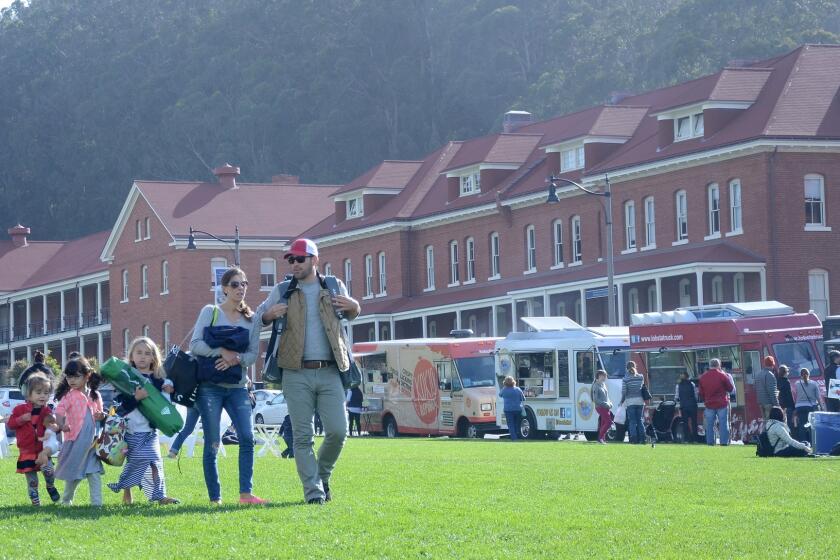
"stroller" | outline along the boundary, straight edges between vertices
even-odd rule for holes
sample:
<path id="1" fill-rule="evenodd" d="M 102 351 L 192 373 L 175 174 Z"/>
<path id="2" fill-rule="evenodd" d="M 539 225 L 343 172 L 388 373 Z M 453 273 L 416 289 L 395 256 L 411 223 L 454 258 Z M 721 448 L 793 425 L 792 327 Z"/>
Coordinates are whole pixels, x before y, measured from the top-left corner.
<path id="1" fill-rule="evenodd" d="M 653 446 L 659 441 L 674 442 L 673 429 L 673 425 L 676 407 L 676 402 L 668 400 L 660 402 L 653 414 L 651 421 L 646 424 L 645 429 L 646 435 Z"/>

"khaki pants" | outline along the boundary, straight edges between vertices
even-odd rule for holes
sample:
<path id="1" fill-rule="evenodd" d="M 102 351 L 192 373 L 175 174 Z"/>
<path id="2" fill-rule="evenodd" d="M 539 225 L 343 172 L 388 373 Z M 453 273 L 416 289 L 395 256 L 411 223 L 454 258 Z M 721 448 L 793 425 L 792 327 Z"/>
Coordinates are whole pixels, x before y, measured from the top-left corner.
<path id="1" fill-rule="evenodd" d="M 325 497 L 323 484 L 328 483 L 335 464 L 345 443 L 347 428 L 347 417 L 345 411 L 345 393 L 337 368 L 333 366 L 328 368 L 291 370 L 284 368 L 282 386 L 292 426 L 296 466 L 303 486 L 305 500 Z M 324 427 L 324 439 L 316 455 L 314 448 L 314 429 L 313 416 L 317 409 Z"/>

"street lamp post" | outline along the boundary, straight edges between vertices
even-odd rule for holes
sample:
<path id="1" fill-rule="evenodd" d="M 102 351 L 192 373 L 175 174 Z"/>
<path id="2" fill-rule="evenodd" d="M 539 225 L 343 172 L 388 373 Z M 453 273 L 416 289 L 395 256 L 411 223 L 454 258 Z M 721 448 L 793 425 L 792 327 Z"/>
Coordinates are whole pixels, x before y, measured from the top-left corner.
<path id="1" fill-rule="evenodd" d="M 551 175 L 547 180 L 549 183 L 549 193 L 547 202 L 551 204 L 559 202 L 557 194 L 557 183 L 558 181 L 571 185 L 588 194 L 605 198 L 605 214 L 607 230 L 607 241 L 606 245 L 607 257 L 607 278 L 608 288 L 607 292 L 608 302 L 608 316 L 610 326 L 616 326 L 616 316 L 614 286 L 614 263 L 613 240 L 613 227 L 611 193 L 611 186 L 608 176 L 605 176 L 606 186 L 604 192 L 591 190 L 572 180 Z M 585 305 L 585 301 L 580 304 Z"/>
<path id="2" fill-rule="evenodd" d="M 235 225 L 235 234 L 234 239 L 232 242 L 228 240 L 222 239 L 208 232 L 195 229 L 191 226 L 189 228 L 189 235 L 187 247 L 187 250 L 193 250 L 197 249 L 194 233 L 198 233 L 206 235 L 218 241 L 228 244 L 234 243 L 234 262 L 236 267 L 240 267 L 240 239 L 238 225 Z"/>

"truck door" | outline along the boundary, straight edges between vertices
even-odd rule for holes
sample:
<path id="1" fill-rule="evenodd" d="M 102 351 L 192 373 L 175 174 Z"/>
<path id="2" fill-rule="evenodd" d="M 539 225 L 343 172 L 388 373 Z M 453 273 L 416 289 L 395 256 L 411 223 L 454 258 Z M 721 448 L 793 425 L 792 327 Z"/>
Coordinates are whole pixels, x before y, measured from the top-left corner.
<path id="1" fill-rule="evenodd" d="M 438 373 L 439 387 L 439 407 L 438 424 L 437 428 L 440 433 L 454 433 L 455 429 L 455 422 L 453 406 L 453 370 L 451 360 L 443 360 L 434 362 Z"/>
<path id="2" fill-rule="evenodd" d="M 591 386 L 594 381 L 595 367 L 595 356 L 592 350 L 575 351 L 575 382 L 574 386 L 575 428 L 583 432 L 597 431 L 598 423 L 598 416 L 591 395 Z"/>

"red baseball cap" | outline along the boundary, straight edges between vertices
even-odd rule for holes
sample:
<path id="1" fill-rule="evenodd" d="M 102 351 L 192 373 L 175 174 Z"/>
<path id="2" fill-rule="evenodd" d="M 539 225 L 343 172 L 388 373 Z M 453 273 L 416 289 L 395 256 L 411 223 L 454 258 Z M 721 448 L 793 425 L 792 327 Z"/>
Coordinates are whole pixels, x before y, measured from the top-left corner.
<path id="1" fill-rule="evenodd" d="M 284 260 L 291 256 L 318 256 L 318 249 L 316 244 L 310 239 L 301 238 L 292 242 L 289 251 L 284 256 Z"/>

